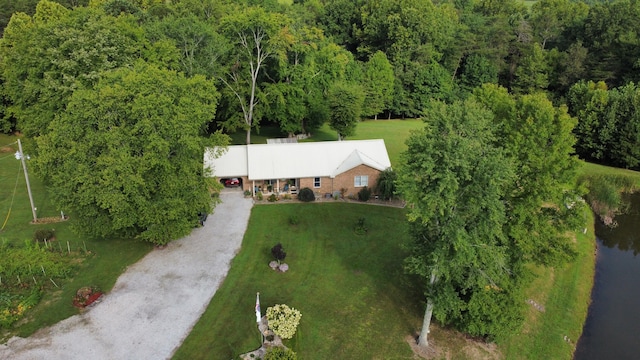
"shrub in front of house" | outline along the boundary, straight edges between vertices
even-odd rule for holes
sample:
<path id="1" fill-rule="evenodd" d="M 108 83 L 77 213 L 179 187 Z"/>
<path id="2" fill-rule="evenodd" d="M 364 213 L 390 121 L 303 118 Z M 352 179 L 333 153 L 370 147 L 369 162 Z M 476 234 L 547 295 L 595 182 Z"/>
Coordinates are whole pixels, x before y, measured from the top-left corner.
<path id="1" fill-rule="evenodd" d="M 394 197 L 396 190 L 395 183 L 397 180 L 397 174 L 390 167 L 382 172 L 380 174 L 377 180 L 376 188 L 376 192 L 385 200 L 389 200 Z"/>
<path id="2" fill-rule="evenodd" d="M 371 196 L 371 190 L 366 186 L 364 186 L 358 193 L 358 200 L 361 201 L 365 202 L 369 200 Z"/>
<path id="3" fill-rule="evenodd" d="M 301 201 L 306 202 L 310 202 L 315 200 L 315 196 L 313 191 L 310 188 L 306 187 L 301 189 L 298 195 L 298 199 Z"/>
<path id="4" fill-rule="evenodd" d="M 272 193 L 267 199 L 269 202 L 274 202 L 279 200 L 279 199 L 276 195 Z"/>

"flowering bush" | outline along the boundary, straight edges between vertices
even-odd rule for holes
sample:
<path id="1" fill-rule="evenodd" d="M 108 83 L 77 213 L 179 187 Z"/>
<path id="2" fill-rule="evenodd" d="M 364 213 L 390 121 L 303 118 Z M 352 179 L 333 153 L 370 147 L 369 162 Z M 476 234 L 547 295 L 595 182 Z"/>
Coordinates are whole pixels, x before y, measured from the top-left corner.
<path id="1" fill-rule="evenodd" d="M 23 316 L 25 311 L 36 305 L 39 301 L 41 296 L 41 292 L 35 288 L 28 294 L 22 294 L 26 296 L 13 295 L 6 293 L 0 294 L 0 328 L 7 328 L 17 321 Z"/>
<path id="2" fill-rule="evenodd" d="M 291 308 L 284 304 L 279 304 L 268 308 L 266 313 L 269 327 L 274 333 L 284 339 L 291 339 L 295 333 L 301 317 L 301 312 L 293 308 Z"/>

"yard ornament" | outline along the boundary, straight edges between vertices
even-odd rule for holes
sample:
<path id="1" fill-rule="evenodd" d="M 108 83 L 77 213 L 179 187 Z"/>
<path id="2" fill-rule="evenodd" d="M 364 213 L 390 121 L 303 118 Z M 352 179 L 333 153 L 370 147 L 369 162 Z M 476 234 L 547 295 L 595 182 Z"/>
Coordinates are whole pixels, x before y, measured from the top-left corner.
<path id="1" fill-rule="evenodd" d="M 259 292 L 257 292 L 255 309 L 256 317 L 256 322 L 259 323 L 260 323 L 262 317 L 261 314 L 260 304 L 259 297 Z"/>

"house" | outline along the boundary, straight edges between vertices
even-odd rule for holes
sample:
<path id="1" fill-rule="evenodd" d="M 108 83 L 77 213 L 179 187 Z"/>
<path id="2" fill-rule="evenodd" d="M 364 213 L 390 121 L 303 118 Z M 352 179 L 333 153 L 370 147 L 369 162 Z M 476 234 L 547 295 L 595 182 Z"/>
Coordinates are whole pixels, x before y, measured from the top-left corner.
<path id="1" fill-rule="evenodd" d="M 346 195 L 355 195 L 363 186 L 374 187 L 380 173 L 391 166 L 383 139 L 375 140 L 361 140 L 291 143 L 236 145 L 228 147 L 227 151 L 216 159 L 210 151 L 205 152 L 204 165 L 212 170 L 212 175 L 220 179 L 239 178 L 242 189 L 251 191 L 254 196 L 259 190 L 264 194 L 297 193 L 298 189 L 309 187 L 319 196 L 332 196 L 342 192 Z"/>

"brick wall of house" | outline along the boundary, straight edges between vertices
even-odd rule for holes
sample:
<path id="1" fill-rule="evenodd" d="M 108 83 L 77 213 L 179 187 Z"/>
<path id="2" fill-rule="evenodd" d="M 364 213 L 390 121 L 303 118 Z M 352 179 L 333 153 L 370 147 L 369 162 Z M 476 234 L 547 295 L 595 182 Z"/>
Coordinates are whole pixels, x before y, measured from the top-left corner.
<path id="1" fill-rule="evenodd" d="M 300 178 L 299 181 L 300 189 L 307 187 L 311 188 L 315 193 L 319 193 L 322 197 L 326 193 L 332 193 L 333 189 L 332 184 L 332 179 L 328 177 L 320 177 L 320 187 L 315 189 L 314 184 L 314 178 Z"/>
<path id="2" fill-rule="evenodd" d="M 335 177 L 333 181 L 335 191 L 340 191 L 340 189 L 345 188 L 347 189 L 345 196 L 352 195 L 357 196 L 357 194 L 363 187 L 354 187 L 354 180 L 355 176 L 368 176 L 368 187 L 372 189 L 375 187 L 380 171 L 365 165 L 360 165 L 354 168 Z"/>
<path id="3" fill-rule="evenodd" d="M 352 169 L 339 175 L 332 179 L 328 177 L 321 177 L 321 183 L 319 188 L 314 188 L 314 178 L 300 178 L 300 188 L 308 187 L 321 196 L 323 196 L 328 193 L 341 192 L 339 191 L 343 188 L 347 189 L 345 196 L 352 195 L 356 196 L 362 187 L 354 187 L 354 180 L 355 176 L 368 176 L 368 188 L 374 188 L 380 171 L 365 165 L 360 165 Z"/>

